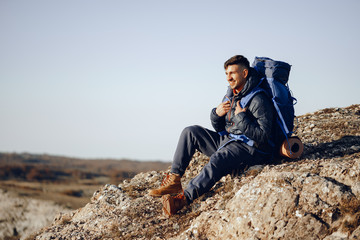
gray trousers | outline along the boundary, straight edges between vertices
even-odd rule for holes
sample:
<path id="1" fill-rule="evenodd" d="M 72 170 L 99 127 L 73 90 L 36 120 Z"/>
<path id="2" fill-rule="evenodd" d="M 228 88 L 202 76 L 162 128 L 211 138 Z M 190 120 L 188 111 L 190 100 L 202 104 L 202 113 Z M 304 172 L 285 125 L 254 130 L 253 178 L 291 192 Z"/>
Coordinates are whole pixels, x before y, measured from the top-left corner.
<path id="1" fill-rule="evenodd" d="M 175 152 L 171 170 L 172 173 L 183 175 L 190 162 L 196 150 L 197 150 L 211 158 L 198 175 L 190 181 L 187 187 L 184 191 L 186 197 L 189 203 L 210 190 L 222 177 L 235 171 L 243 171 L 246 167 L 263 163 L 267 156 L 257 152 L 255 148 L 248 145 L 240 141 L 234 141 L 226 136 L 221 136 L 215 132 L 199 126 L 191 126 L 184 129 L 180 136 L 180 138 Z"/>

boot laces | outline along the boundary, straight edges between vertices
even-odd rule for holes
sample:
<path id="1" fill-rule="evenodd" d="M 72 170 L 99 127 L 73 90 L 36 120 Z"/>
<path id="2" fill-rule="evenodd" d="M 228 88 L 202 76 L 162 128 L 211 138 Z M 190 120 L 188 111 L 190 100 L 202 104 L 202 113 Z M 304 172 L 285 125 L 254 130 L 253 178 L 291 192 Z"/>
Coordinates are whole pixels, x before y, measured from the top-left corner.
<path id="1" fill-rule="evenodd" d="M 162 181 L 161 186 L 166 186 L 167 185 L 170 178 L 170 174 L 166 173 L 166 175 Z"/>
<path id="2" fill-rule="evenodd" d="M 174 196 L 174 199 L 178 199 L 182 200 L 185 199 L 184 190 L 182 190 L 182 193 L 177 194 L 179 195 Z"/>

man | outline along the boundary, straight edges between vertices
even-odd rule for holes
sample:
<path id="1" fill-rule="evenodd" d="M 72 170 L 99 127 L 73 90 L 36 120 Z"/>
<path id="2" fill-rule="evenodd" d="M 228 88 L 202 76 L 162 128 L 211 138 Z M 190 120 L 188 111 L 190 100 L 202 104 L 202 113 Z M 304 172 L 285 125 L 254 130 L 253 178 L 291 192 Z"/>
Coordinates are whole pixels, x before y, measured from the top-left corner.
<path id="1" fill-rule="evenodd" d="M 249 62 L 244 56 L 236 55 L 225 62 L 224 66 L 227 80 L 229 84 L 229 89 L 223 101 L 218 107 L 213 109 L 210 116 L 212 125 L 216 131 L 212 131 L 199 126 L 191 126 L 184 129 L 180 137 L 174 157 L 170 174 L 166 176 L 159 188 L 150 190 L 148 195 L 155 196 L 162 196 L 163 211 L 166 215 L 171 216 L 186 205 L 190 204 L 194 200 L 211 189 L 219 179 L 235 170 L 241 171 L 251 165 L 255 165 L 266 162 L 271 159 L 272 149 L 268 140 L 272 137 L 274 113 L 273 106 L 270 100 L 264 92 L 260 92 L 253 97 L 247 107 L 242 108 L 239 100 L 247 94 L 260 83 L 260 78 L 257 72 L 249 66 Z M 200 174 L 190 181 L 186 189 L 183 192 L 180 180 L 186 169 L 196 150 L 197 150 L 210 157 L 209 163 L 205 165 Z"/>

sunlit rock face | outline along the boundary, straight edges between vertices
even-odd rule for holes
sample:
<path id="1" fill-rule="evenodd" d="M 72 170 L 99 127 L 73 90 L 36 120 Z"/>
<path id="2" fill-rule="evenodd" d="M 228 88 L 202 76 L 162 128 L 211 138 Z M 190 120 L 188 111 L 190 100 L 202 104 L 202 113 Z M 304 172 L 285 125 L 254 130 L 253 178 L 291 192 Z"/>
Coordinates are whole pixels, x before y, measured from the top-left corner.
<path id="1" fill-rule="evenodd" d="M 163 172 L 148 172 L 139 174 L 129 181 L 125 181 L 117 186 L 107 185 L 95 192 L 90 202 L 85 207 L 69 213 L 59 214 L 51 225 L 30 236 L 28 239 L 233 239 L 360 239 L 360 105 L 353 105 L 346 108 L 326 109 L 313 113 L 298 117 L 296 134 L 301 138 L 305 145 L 304 153 L 301 158 L 293 161 L 283 161 L 268 165 L 254 166 L 237 176 L 225 176 L 215 185 L 211 191 L 198 199 L 171 218 L 166 218 L 162 213 L 162 206 L 159 198 L 153 198 L 147 195 L 148 189 L 159 186 L 164 176 Z M 209 159 L 200 153 L 196 153 L 182 180 L 183 188 L 202 168 Z"/>

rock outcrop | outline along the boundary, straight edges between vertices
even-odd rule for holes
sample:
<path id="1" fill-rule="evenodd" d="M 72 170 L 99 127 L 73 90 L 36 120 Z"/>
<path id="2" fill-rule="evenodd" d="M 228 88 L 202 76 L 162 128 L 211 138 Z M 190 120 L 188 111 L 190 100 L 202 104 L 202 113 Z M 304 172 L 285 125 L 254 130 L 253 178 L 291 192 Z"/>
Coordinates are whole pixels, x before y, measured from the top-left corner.
<path id="1" fill-rule="evenodd" d="M 147 195 L 147 189 L 158 186 L 164 176 L 162 172 L 148 172 L 139 174 L 129 181 L 125 181 L 117 186 L 108 184 L 95 192 L 90 202 L 84 207 L 72 212 L 59 214 L 51 225 L 27 238 L 30 239 L 199 239 L 360 239 L 360 105 L 353 105 L 346 108 L 326 109 L 298 117 L 297 134 L 305 144 L 304 152 L 301 158 L 293 161 L 281 162 L 270 165 L 253 166 L 239 176 L 225 176 L 214 186 L 212 190 L 170 218 L 163 217 L 159 198 L 153 198 Z M 197 174 L 208 160 L 206 156 L 196 152 L 183 179 L 184 188 L 188 181 Z"/>

